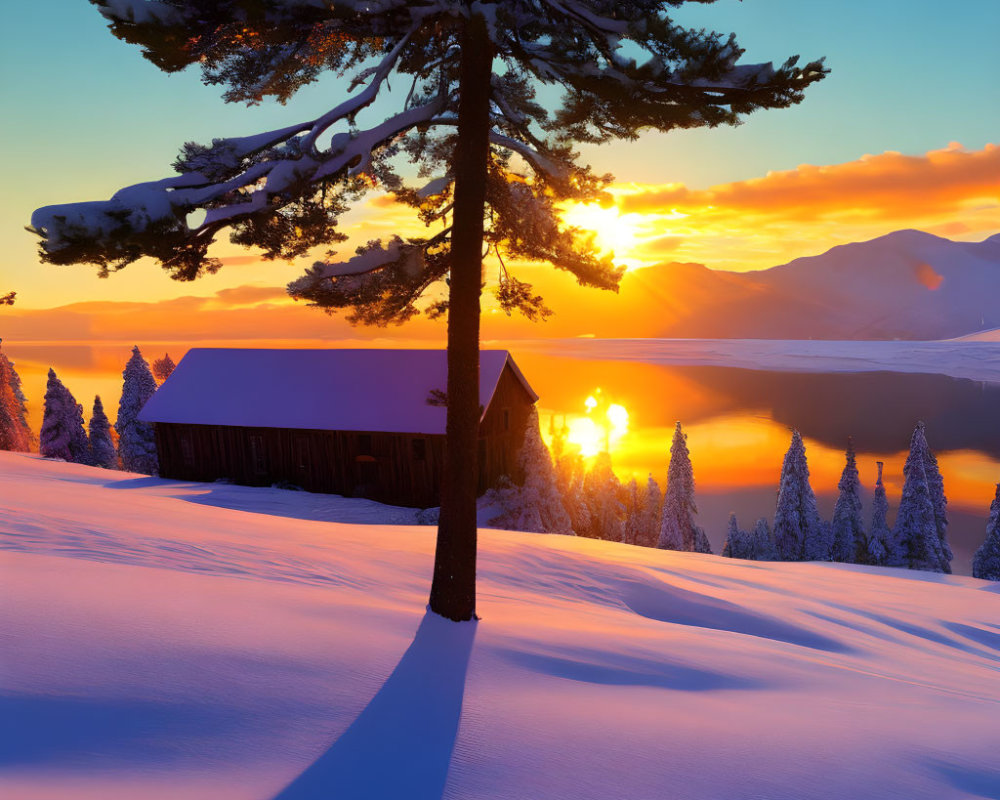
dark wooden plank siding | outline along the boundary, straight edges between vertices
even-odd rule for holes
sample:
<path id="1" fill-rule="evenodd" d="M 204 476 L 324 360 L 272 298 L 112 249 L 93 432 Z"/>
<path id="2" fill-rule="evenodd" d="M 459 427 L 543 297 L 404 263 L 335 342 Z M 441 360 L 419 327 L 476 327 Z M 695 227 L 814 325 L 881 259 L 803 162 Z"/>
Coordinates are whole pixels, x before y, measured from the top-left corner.
<path id="1" fill-rule="evenodd" d="M 444 435 L 245 427 L 159 423 L 155 424 L 161 476 L 168 478 L 208 482 L 223 478 L 254 487 L 286 482 L 309 491 L 368 497 L 381 502 L 412 507 L 438 506 L 444 454 Z M 509 367 L 504 369 L 480 428 L 480 494 L 493 486 L 501 475 L 507 475 L 519 482 L 523 478 L 517 472 L 517 455 L 533 400 Z"/>

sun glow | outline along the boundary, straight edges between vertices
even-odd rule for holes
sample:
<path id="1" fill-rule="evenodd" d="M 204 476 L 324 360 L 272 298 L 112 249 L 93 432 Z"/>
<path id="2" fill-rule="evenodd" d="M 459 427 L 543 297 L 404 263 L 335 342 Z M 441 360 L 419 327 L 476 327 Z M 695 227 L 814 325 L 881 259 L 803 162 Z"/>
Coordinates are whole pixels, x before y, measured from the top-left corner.
<path id="1" fill-rule="evenodd" d="M 563 219 L 566 224 L 594 233 L 596 245 L 602 254 L 614 253 L 616 263 L 630 268 L 642 263 L 635 256 L 634 251 L 639 242 L 642 216 L 636 213 L 622 214 L 616 206 L 605 207 L 595 204 L 580 204 L 567 207 L 563 214 Z"/>
<path id="2" fill-rule="evenodd" d="M 625 407 L 616 403 L 608 403 L 602 396 L 602 390 L 598 389 L 584 400 L 586 415 L 570 419 L 567 423 L 568 432 L 567 439 L 569 443 L 578 447 L 582 456 L 589 458 L 603 451 L 612 451 L 628 431 L 629 415 Z"/>

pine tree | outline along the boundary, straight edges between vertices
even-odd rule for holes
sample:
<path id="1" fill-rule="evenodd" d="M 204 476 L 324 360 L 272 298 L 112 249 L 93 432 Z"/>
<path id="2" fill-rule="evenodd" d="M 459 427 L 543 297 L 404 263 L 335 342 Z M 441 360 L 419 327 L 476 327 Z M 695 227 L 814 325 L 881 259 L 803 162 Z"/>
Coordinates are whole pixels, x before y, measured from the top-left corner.
<path id="1" fill-rule="evenodd" d="M 749 553 L 747 557 L 754 560 L 769 561 L 776 559 L 776 552 L 773 538 L 768 521 L 764 518 L 759 518 L 756 522 L 749 538 Z"/>
<path id="2" fill-rule="evenodd" d="M 563 505 L 562 498 L 556 484 L 556 477 L 550 454 L 541 437 L 537 409 L 533 406 L 530 410 L 523 441 L 518 457 L 518 468 L 523 477 L 522 486 L 510 486 L 503 494 L 504 513 L 490 523 L 505 529 L 566 534 L 573 535 L 572 523 Z"/>
<path id="3" fill-rule="evenodd" d="M 937 532 L 930 492 L 924 471 L 924 461 L 912 453 L 904 468 L 904 484 L 893 534 L 899 549 L 895 561 L 903 560 L 901 566 L 926 571 L 940 571 L 935 546 L 937 542 Z"/>
<path id="4" fill-rule="evenodd" d="M 95 396 L 92 414 L 89 425 L 89 436 L 90 460 L 93 465 L 107 469 L 118 469 L 118 456 L 111 436 L 110 425 L 99 396 Z"/>
<path id="5" fill-rule="evenodd" d="M 797 429 L 792 435 L 791 443 L 784 459 L 777 501 L 774 529 L 774 537 L 778 559 L 786 561 L 804 560 L 811 555 L 822 555 L 825 534 L 820 523 L 814 494 L 809 481 L 809 474 L 804 445 Z"/>
<path id="6" fill-rule="evenodd" d="M 206 83 L 226 86 L 226 101 L 256 103 L 270 96 L 283 102 L 328 70 L 342 77 L 351 95 L 324 114 L 265 134 L 186 145 L 174 166 L 181 175 L 121 191 L 105 203 L 43 207 L 32 216 L 32 228 L 42 237 L 41 256 L 50 263 L 94 263 L 105 273 L 149 255 L 179 279 L 191 280 L 222 265 L 207 253 L 216 235 L 228 228 L 233 243 L 262 248 L 264 259 L 290 259 L 345 238 L 335 227 L 338 216 L 373 184 L 411 206 L 424 223 L 441 225 L 434 235 L 371 243 L 346 262 L 318 263 L 288 289 L 323 309 L 352 308 L 351 321 L 379 324 L 403 321 L 418 313 L 417 300 L 429 290 L 448 293 L 429 306 L 432 313 L 448 312 L 447 452 L 430 607 L 454 621 L 475 617 L 479 315 L 484 245 L 512 259 L 546 261 L 572 272 L 582 284 L 614 290 L 623 272 L 560 222 L 559 202 L 601 200 L 607 182 L 578 164 L 573 142 L 599 143 L 636 136 L 639 131 L 735 124 L 752 110 L 792 106 L 826 71 L 821 62 L 742 65 L 736 38 L 682 28 L 669 19 L 675 0 L 643 0 L 615 4 L 594 0 L 539 4 L 528 0 L 461 0 L 310 3 L 177 0 L 144 4 L 94 0 L 118 37 L 141 46 L 152 63 L 169 73 L 197 64 Z M 494 294 L 500 307 L 538 318 L 548 313 L 541 298 L 502 266 Z M 414 187 L 398 172 L 403 158 L 420 165 L 414 172 L 428 184 Z M 375 100 L 400 104 L 383 120 L 368 124 Z M 208 211 L 200 225 L 187 224 L 197 210 Z M 409 89 L 385 96 L 389 82 Z M 545 102 L 535 96 L 545 86 Z"/>
<path id="7" fill-rule="evenodd" d="M 568 491 L 564 496 L 565 504 L 570 516 L 573 531 L 579 536 L 598 538 L 592 530 L 593 526 L 593 518 L 588 501 L 585 489 L 585 474 L 581 468 L 574 475 Z"/>
<path id="8" fill-rule="evenodd" d="M 658 482 L 649 474 L 645 490 L 641 497 L 641 510 L 637 526 L 638 530 L 635 544 L 646 547 L 657 547 L 661 525 L 661 517 L 662 495 Z"/>
<path id="9" fill-rule="evenodd" d="M 150 397 L 155 393 L 157 386 L 149 367 L 136 345 L 123 372 L 123 388 L 115 428 L 119 437 L 119 454 L 123 471 L 153 475 L 157 474 L 158 470 L 154 428 L 152 424 L 140 421 L 138 417 L 141 410 Z"/>
<path id="10" fill-rule="evenodd" d="M 877 479 L 873 499 L 873 514 L 871 527 L 867 540 L 867 557 L 864 563 L 880 566 L 902 565 L 903 559 L 901 550 L 895 542 L 887 522 L 888 504 L 885 488 L 882 480 L 883 468 L 883 462 L 879 461 L 877 465 Z"/>
<path id="11" fill-rule="evenodd" d="M 167 352 L 163 358 L 154 361 L 152 367 L 152 375 L 161 383 L 169 377 L 175 369 L 175 365 Z"/>
<path id="12" fill-rule="evenodd" d="M 670 452 L 667 481 L 662 510 L 660 538 L 657 546 L 663 549 L 679 549 L 698 552 L 711 552 L 707 538 L 695 522 L 697 507 L 694 496 L 695 486 L 693 471 L 686 442 L 687 437 L 678 421 L 675 426 Z M 675 546 L 678 530 L 680 537 L 680 547 Z"/>
<path id="13" fill-rule="evenodd" d="M 735 513 L 731 512 L 729 518 L 727 536 L 722 555 L 724 557 L 739 559 L 746 559 L 751 558 L 750 552 L 751 550 L 749 539 L 749 534 L 745 531 L 739 529 Z"/>
<path id="14" fill-rule="evenodd" d="M 987 580 L 1000 581 L 1000 482 L 996 487 L 996 495 L 990 506 L 990 515 L 987 522 L 985 539 L 974 555 L 972 571 L 973 577 Z"/>
<path id="15" fill-rule="evenodd" d="M 693 552 L 705 554 L 713 554 L 710 542 L 702 527 L 696 526 L 692 530 L 693 540 Z"/>
<path id="16" fill-rule="evenodd" d="M 27 452 L 32 448 L 33 436 L 27 421 L 26 399 L 22 390 L 21 380 L 14 367 L 15 366 L 0 349 L 0 450 Z"/>
<path id="17" fill-rule="evenodd" d="M 641 521 L 643 510 L 643 504 L 636 478 L 633 476 L 625 488 L 626 501 L 625 506 L 625 519 L 622 543 L 636 545 L 640 537 Z"/>
<path id="18" fill-rule="evenodd" d="M 937 514 L 943 512 L 945 500 L 936 461 L 930 453 L 924 433 L 924 424 L 918 421 L 911 439 L 910 453 L 904 466 L 904 485 L 893 536 L 900 550 L 894 560 L 904 560 L 902 565 L 914 569 L 935 572 L 950 572 L 950 549 L 946 555 L 942 547 L 941 530 L 947 526 L 946 518 L 942 523 Z"/>
<path id="19" fill-rule="evenodd" d="M 947 539 L 948 518 L 947 513 L 947 499 L 944 492 L 943 479 L 940 472 L 937 460 L 926 439 L 926 427 L 922 421 L 917 423 L 918 434 L 915 430 L 914 435 L 918 440 L 917 445 L 924 464 L 924 469 L 934 513 L 937 541 L 932 543 L 935 557 L 938 563 L 939 571 L 950 574 L 953 554 Z"/>
<path id="20" fill-rule="evenodd" d="M 613 470 L 610 455 L 606 450 L 597 455 L 593 464 L 584 481 L 585 494 L 591 518 L 590 533 L 593 537 L 618 542 L 622 541 L 624 533 L 624 505 L 621 500 L 621 484 Z"/>
<path id="21" fill-rule="evenodd" d="M 75 402 L 75 398 L 70 395 L 74 408 L 72 417 L 70 447 L 71 460 L 75 463 L 93 465 L 90 445 L 85 425 L 83 405 Z"/>
<path id="22" fill-rule="evenodd" d="M 838 485 L 839 495 L 835 505 L 832 523 L 833 542 L 832 547 L 832 560 L 842 562 L 866 563 L 866 541 L 862 517 L 862 504 L 860 496 L 860 483 L 853 442 L 849 436 L 846 453 L 846 462 Z"/>
<path id="23" fill-rule="evenodd" d="M 82 408 L 50 367 L 44 400 L 43 421 L 40 436 L 40 452 L 43 457 L 60 459 L 70 462 L 87 463 L 89 456 L 87 438 L 83 423 Z"/>

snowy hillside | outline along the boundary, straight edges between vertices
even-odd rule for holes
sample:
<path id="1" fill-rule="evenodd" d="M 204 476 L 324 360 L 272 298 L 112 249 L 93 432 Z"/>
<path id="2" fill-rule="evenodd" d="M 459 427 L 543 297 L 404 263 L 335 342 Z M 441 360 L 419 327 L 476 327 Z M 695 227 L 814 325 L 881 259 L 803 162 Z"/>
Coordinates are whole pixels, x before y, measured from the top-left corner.
<path id="1" fill-rule="evenodd" d="M 1000 797 L 1000 591 L 975 579 L 848 566 L 743 562 L 566 537 L 482 531 L 480 566 L 480 623 L 458 625 L 423 615 L 433 551 L 433 528 L 331 523 L 316 518 L 378 511 L 343 501 L 288 493 L 284 509 L 274 490 L 241 489 L 237 503 L 229 487 L 176 483 L 0 452 L 0 614 L 4 640 L 0 664 L 0 796 L 20 799 L 310 798 L 666 798 L 677 799 L 948 798 Z"/>

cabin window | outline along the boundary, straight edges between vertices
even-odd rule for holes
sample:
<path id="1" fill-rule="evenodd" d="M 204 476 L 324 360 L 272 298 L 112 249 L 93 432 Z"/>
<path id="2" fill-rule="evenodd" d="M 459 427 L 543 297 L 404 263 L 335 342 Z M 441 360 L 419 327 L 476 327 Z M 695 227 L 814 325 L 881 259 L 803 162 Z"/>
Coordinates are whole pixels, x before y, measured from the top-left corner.
<path id="1" fill-rule="evenodd" d="M 502 410 L 503 431 L 510 431 L 510 410 L 506 408 Z"/>
<path id="2" fill-rule="evenodd" d="M 358 451 L 359 455 L 372 455 L 372 438 L 371 434 L 360 434 L 358 437 Z"/>
<path id="3" fill-rule="evenodd" d="M 183 433 L 180 437 L 180 446 L 182 462 L 185 467 L 192 468 L 195 466 L 195 453 L 193 443 L 189 434 Z"/>
<path id="4" fill-rule="evenodd" d="M 426 461 L 426 439 L 421 438 L 411 439 L 412 457 L 414 461 L 421 462 Z"/>
<path id="5" fill-rule="evenodd" d="M 266 473 L 266 466 L 263 437 L 260 435 L 251 435 L 249 436 L 251 466 L 255 474 L 261 475 Z"/>

